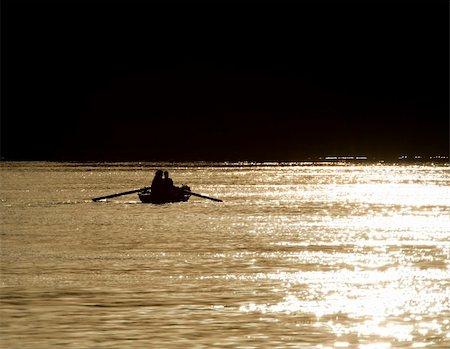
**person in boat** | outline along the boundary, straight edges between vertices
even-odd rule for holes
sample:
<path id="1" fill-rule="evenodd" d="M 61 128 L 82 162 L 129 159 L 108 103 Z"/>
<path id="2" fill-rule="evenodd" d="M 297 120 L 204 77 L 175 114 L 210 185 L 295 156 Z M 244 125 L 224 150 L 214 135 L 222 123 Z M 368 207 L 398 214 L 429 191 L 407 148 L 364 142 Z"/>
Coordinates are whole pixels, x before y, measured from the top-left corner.
<path id="1" fill-rule="evenodd" d="M 163 180 L 164 184 L 164 192 L 168 195 L 173 195 L 176 189 L 173 183 L 173 181 L 169 176 L 169 175 L 168 171 L 164 171 L 164 176 Z"/>
<path id="2" fill-rule="evenodd" d="M 169 177 L 169 175 L 168 171 L 164 171 L 164 176 L 163 180 L 164 182 L 164 186 L 165 186 L 167 190 L 171 190 L 174 186 L 173 184 L 173 180 Z"/>
<path id="3" fill-rule="evenodd" d="M 163 177 L 163 171 L 158 169 L 155 173 L 154 177 L 151 184 L 151 189 L 152 195 L 161 195 L 164 191 L 165 183 Z"/>

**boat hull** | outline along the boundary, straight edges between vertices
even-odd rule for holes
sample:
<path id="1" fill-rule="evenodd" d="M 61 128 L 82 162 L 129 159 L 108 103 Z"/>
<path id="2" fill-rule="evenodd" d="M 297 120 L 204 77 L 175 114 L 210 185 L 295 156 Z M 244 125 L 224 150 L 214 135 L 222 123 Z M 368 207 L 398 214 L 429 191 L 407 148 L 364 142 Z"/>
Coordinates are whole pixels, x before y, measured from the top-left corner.
<path id="1" fill-rule="evenodd" d="M 142 191 L 138 193 L 139 198 L 142 203 L 161 204 L 179 202 L 187 202 L 191 195 L 183 190 L 184 189 L 189 190 L 187 186 L 180 188 L 176 187 L 168 192 L 159 194 L 160 195 L 154 195 L 150 190 Z"/>

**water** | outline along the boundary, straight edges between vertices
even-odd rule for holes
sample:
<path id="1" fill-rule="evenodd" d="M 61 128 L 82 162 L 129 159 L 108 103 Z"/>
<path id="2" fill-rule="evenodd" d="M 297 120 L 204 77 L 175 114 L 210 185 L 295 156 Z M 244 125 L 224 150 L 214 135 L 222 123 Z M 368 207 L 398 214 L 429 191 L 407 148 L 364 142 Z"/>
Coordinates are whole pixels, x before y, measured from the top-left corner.
<path id="1" fill-rule="evenodd" d="M 179 164 L 124 163 L 118 164 L 47 163 L 5 163 L 1 163 L 1 221 L 0 348 L 362 348 L 449 348 L 450 341 L 450 167 L 446 165 L 332 165 L 292 164 L 288 166 L 270 166 L 242 164 Z M 192 196 L 189 202 L 161 205 L 141 204 L 135 194 L 114 198 L 107 202 L 93 203 L 91 198 L 148 185 L 157 166 L 169 170 L 176 184 L 190 184 L 192 191 L 223 199 L 223 204 Z"/>

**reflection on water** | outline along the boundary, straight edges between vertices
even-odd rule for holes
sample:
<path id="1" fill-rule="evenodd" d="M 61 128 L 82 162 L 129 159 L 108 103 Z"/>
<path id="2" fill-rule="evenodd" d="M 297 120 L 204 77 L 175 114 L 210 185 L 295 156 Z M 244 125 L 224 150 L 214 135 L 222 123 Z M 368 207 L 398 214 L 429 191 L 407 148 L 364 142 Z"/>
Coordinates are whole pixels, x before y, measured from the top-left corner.
<path id="1" fill-rule="evenodd" d="M 224 199 L 224 204 L 193 197 L 186 203 L 159 205 L 142 205 L 134 195 L 118 197 L 106 203 L 93 203 L 89 198 L 147 185 L 158 164 L 136 164 L 1 163 L 1 211 L 0 348 L 144 348 L 421 348 L 448 348 L 450 344 L 450 171 L 448 166 L 352 166 L 348 165 L 230 166 L 199 164 L 164 165 L 171 172 L 176 184 L 188 183 L 193 191 Z"/>

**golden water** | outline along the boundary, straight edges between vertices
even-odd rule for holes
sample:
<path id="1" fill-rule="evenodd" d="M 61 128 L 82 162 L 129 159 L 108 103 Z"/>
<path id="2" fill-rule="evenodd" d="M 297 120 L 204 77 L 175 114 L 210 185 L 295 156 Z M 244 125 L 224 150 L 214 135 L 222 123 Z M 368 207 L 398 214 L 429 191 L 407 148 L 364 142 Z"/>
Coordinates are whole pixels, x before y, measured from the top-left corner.
<path id="1" fill-rule="evenodd" d="M 13 163 L 3 162 L 0 169 L 1 229 L 0 234 L 0 348 L 407 348 L 449 348 L 450 342 L 450 169 L 447 165 L 332 165 L 292 164 L 288 166 L 259 166 L 247 164 L 141 164 Z M 136 194 L 114 198 L 107 202 L 93 203 L 90 198 L 149 185 L 155 168 L 169 169 L 175 184 L 190 184 L 192 191 L 223 199 L 223 204 L 192 196 L 189 202 L 163 205 L 140 204 Z"/>

